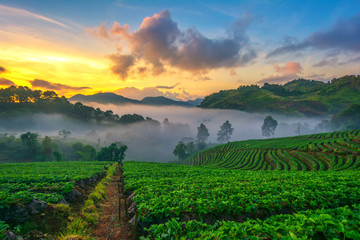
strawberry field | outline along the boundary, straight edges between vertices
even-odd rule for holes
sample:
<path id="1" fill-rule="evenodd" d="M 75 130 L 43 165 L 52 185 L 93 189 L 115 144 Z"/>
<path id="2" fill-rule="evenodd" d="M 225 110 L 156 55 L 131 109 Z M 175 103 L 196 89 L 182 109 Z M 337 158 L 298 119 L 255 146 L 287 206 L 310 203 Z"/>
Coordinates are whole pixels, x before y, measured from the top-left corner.
<path id="1" fill-rule="evenodd" d="M 320 239 L 331 238 L 360 238 L 360 175 L 359 171 L 248 171 L 201 167 L 183 166 L 168 164 L 126 162 L 124 166 L 125 188 L 128 193 L 135 193 L 133 200 L 138 210 L 139 226 L 143 236 L 150 239 L 269 239 L 280 238 L 289 239 L 302 238 L 316 238 Z"/>
<path id="2" fill-rule="evenodd" d="M 58 214 L 55 205 L 52 207 L 48 207 L 49 204 L 70 204 L 82 200 L 87 192 L 87 188 L 92 187 L 105 175 L 105 167 L 110 165 L 108 162 L 35 162 L 31 163 L 17 163 L 1 164 L 0 171 L 0 237 L 3 236 L 4 232 L 15 228 L 23 229 L 23 225 L 33 224 L 32 220 L 41 221 L 45 215 L 44 210 L 48 211 L 46 214 L 50 216 Z M 54 227 L 56 228 L 61 226 L 56 226 L 54 221 Z M 54 212 L 50 212 L 52 208 Z"/>

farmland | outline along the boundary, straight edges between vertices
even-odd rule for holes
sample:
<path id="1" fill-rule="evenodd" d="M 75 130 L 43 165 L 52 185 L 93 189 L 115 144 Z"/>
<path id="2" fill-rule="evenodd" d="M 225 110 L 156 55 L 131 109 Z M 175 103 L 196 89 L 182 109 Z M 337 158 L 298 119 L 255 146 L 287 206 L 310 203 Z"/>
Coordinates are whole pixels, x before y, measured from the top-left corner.
<path id="1" fill-rule="evenodd" d="M 209 166 L 233 169 L 254 170 L 298 170 L 307 171 L 330 170 L 350 170 L 360 168 L 360 130 L 314 134 L 295 137 L 280 138 L 257 140 L 251 140 L 236 142 L 232 142 L 212 148 L 196 154 L 187 159 L 186 164 L 194 166 Z"/>
<path id="2" fill-rule="evenodd" d="M 360 217 L 360 160 L 360 130 L 308 135 L 294 137 L 234 142 L 208 149 L 189 157 L 182 165 L 132 162 L 126 162 L 123 167 L 126 192 L 133 204 L 129 211 L 134 217 L 136 210 L 139 223 L 139 233 L 145 239 L 270 239 L 278 238 L 291 239 L 345 239 L 360 239 Z"/>
<path id="3" fill-rule="evenodd" d="M 109 162 L 34 162 L 32 163 L 16 163 L 2 164 L 0 170 L 0 234 L 4 233 L 5 229 L 10 229 L 10 226 L 28 226 L 32 224 L 33 219 L 43 213 L 47 209 L 49 204 L 55 204 L 53 210 L 58 206 L 75 203 L 82 200 L 88 189 L 94 187 L 99 180 L 105 176 L 105 167 L 109 165 Z"/>
<path id="4" fill-rule="evenodd" d="M 112 165 L 114 175 L 109 186 L 102 185 L 97 193 L 91 193 L 86 200 L 88 186 L 94 187 L 105 174 L 104 167 L 108 166 L 110 162 L 50 162 L 2 164 L 0 182 L 0 210 L 3 217 L 0 221 L 0 235 L 17 227 L 15 220 L 20 223 L 21 229 L 19 234 L 25 233 L 32 228 L 49 231 L 55 236 L 60 233 L 69 236 L 75 233 L 80 236 L 98 239 L 139 239 L 360 239 L 360 181 L 359 130 L 308 135 L 293 137 L 233 142 L 208 149 L 191 156 L 185 161 L 174 164 L 165 163 L 125 161 L 118 172 Z M 48 226 L 43 220 L 52 222 L 54 227 L 61 223 L 62 228 L 50 229 L 41 229 L 42 224 Z M 70 207 L 80 212 L 74 219 L 67 211 Z M 54 212 L 63 214 L 63 221 L 55 221 Z M 45 203 L 51 207 L 43 211 L 39 209 L 44 205 L 38 203 Z M 56 206 L 66 209 L 67 214 L 58 211 Z M 26 214 L 16 214 L 20 210 L 25 209 Z M 79 192 L 83 201 L 78 202 Z M 28 222 L 36 221 L 37 225 L 32 225 Z M 105 206 L 105 210 L 100 210 L 101 206 Z M 62 233 L 65 228 L 70 230 Z"/>
<path id="5" fill-rule="evenodd" d="M 134 192 L 133 202 L 137 207 L 141 234 L 151 239 L 224 239 L 253 237 L 267 239 L 286 237 L 313 238 L 317 236 L 329 238 L 334 237 L 341 238 L 345 236 L 350 237 L 360 237 L 358 230 L 360 226 L 360 181 L 359 183 L 360 172 L 356 171 L 247 171 L 216 168 L 184 166 L 165 164 L 130 162 L 125 162 L 124 167 L 125 188 L 128 194 Z"/>

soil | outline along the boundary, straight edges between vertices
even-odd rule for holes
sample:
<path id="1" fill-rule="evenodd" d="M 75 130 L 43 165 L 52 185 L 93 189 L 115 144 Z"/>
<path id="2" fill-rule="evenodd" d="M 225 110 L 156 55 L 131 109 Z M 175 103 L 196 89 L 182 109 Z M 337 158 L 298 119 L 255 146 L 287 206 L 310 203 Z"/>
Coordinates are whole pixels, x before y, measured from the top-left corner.
<path id="1" fill-rule="evenodd" d="M 119 205 L 119 198 L 123 193 L 120 192 L 118 186 L 120 178 L 120 173 L 119 170 L 113 178 L 108 184 L 106 188 L 106 193 L 107 199 L 102 205 L 102 209 L 101 218 L 98 224 L 94 227 L 93 237 L 99 240 L 132 240 L 132 229 L 129 223 L 130 217 L 126 215 L 124 207 L 121 207 L 121 221 L 119 221 L 118 207 Z M 124 206 L 124 201 L 122 198 L 121 202 L 121 206 Z"/>

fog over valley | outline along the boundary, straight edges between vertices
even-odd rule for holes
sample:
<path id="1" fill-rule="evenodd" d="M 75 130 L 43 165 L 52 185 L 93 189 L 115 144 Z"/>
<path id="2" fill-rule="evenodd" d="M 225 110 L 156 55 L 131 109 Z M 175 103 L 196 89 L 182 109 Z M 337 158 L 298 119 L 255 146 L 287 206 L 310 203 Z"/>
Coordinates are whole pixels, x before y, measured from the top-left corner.
<path id="1" fill-rule="evenodd" d="M 124 125 L 104 122 L 100 124 L 93 122 L 84 122 L 72 119 L 60 114 L 35 114 L 12 118 L 11 121 L 2 119 L 0 121 L 0 131 L 12 134 L 20 134 L 29 131 L 38 133 L 42 136 L 57 136 L 59 131 L 63 129 L 71 131 L 71 137 L 75 138 L 99 147 L 105 146 L 113 142 L 120 142 L 128 146 L 126 156 L 126 160 L 168 162 L 178 159 L 173 154 L 174 147 L 180 140 L 189 141 L 196 141 L 197 129 L 202 122 L 208 128 L 210 136 L 206 142 L 216 144 L 217 140 L 217 133 L 221 125 L 227 120 L 232 124 L 234 131 L 230 141 L 234 141 L 250 139 L 258 139 L 263 138 L 261 128 L 264 118 L 270 114 L 249 113 L 235 110 L 205 109 L 199 108 L 190 108 L 174 106 L 151 106 L 134 104 L 124 105 L 104 105 L 96 103 L 83 103 L 102 110 L 112 110 L 114 114 L 120 115 L 137 113 L 144 117 L 149 117 L 159 122 L 147 121 L 139 123 Z M 274 119 L 278 121 L 279 124 L 275 132 L 275 137 L 290 136 L 298 135 L 297 130 L 300 122 L 301 126 L 301 134 L 306 134 L 313 133 L 314 126 L 322 120 L 317 118 L 295 117 L 284 116 L 271 114 Z M 168 119 L 168 122 L 163 120 Z"/>

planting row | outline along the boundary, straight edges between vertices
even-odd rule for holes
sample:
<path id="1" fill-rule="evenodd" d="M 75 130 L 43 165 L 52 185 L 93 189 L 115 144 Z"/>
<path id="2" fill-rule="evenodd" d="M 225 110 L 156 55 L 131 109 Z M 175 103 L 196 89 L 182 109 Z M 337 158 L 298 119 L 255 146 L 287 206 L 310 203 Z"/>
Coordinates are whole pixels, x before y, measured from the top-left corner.
<path id="1" fill-rule="evenodd" d="M 233 142 L 206 150 L 196 154 L 188 158 L 185 163 L 194 166 L 208 166 L 250 170 L 300 170 L 307 171 L 330 170 L 351 170 L 360 169 L 360 145 L 359 130 L 352 131 L 329 133 L 299 136 L 297 137 L 279 138 L 262 140 L 250 140 L 237 142 Z"/>
<path id="2" fill-rule="evenodd" d="M 360 193 L 359 171 L 324 171 L 320 172 L 278 171 L 246 171 L 232 170 L 167 164 L 127 162 L 123 165 L 127 193 L 135 192 L 134 202 L 138 209 L 141 227 L 149 227 L 154 224 L 164 223 L 172 218 L 176 218 L 180 221 L 194 220 L 213 225 L 217 220 L 232 220 L 238 222 L 244 222 L 247 218 L 264 219 L 282 213 L 292 213 L 310 209 L 314 210 L 319 209 L 335 208 L 360 203 Z"/>
<path id="3" fill-rule="evenodd" d="M 34 199 L 38 199 L 50 203 L 59 203 L 65 196 L 73 191 L 76 184 L 84 186 L 86 182 L 94 182 L 102 175 L 104 175 L 105 166 L 110 164 L 107 162 L 39 162 L 35 163 L 17 163 L 1 164 L 0 173 L 0 208 L 18 204 L 26 204 L 30 202 Z"/>

